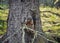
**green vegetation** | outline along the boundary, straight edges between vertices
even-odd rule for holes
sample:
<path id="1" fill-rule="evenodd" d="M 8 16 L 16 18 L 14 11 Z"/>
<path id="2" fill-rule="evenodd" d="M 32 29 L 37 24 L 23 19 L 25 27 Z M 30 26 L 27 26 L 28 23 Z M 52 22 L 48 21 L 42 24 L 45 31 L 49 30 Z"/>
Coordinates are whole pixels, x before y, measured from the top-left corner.
<path id="1" fill-rule="evenodd" d="M 58 9 L 54 7 L 44 6 L 40 6 L 40 11 L 41 15 L 42 25 L 43 30 L 47 35 L 48 38 L 52 40 L 54 40 L 53 36 L 54 37 L 60 37 L 60 8 Z"/>
<path id="2" fill-rule="evenodd" d="M 42 22 L 42 28 L 45 33 L 46 33 L 48 38 L 52 40 L 54 40 L 53 36 L 54 37 L 60 37 L 60 8 L 58 9 L 54 7 L 44 6 L 40 6 L 39 10 L 40 9 L 41 18 Z"/>
<path id="3" fill-rule="evenodd" d="M 7 22 L 8 10 L 9 9 L 5 9 L 9 6 L 5 5 L 0 5 L 0 8 L 3 8 L 1 9 L 0 10 L 0 35 L 4 34 L 6 31 L 7 25 L 6 20 Z"/>
<path id="4" fill-rule="evenodd" d="M 57 35 L 60 36 L 60 9 L 56 9 L 55 7 L 52 8 L 48 6 L 44 7 L 42 6 L 40 7 L 41 13 L 41 14 L 42 26 L 43 24 L 42 28 L 43 26 L 43 31 L 52 33 Z"/>

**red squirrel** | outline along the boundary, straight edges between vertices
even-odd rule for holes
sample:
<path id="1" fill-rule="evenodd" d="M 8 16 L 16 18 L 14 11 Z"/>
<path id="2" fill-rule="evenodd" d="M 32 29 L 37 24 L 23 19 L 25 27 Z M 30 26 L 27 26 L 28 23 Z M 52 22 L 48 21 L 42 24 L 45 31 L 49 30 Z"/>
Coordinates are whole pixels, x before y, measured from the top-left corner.
<path id="1" fill-rule="evenodd" d="M 28 18 L 26 23 L 27 27 L 34 29 L 34 24 L 32 19 L 30 18 Z"/>

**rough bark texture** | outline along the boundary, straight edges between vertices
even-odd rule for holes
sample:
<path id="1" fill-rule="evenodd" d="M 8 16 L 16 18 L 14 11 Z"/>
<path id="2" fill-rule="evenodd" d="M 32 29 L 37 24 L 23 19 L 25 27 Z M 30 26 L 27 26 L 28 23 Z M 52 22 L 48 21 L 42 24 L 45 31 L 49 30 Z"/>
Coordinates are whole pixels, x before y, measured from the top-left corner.
<path id="1" fill-rule="evenodd" d="M 24 20 L 28 18 L 32 18 L 33 20 L 34 25 L 34 29 L 37 31 L 42 32 L 42 31 L 41 27 L 42 29 L 41 21 L 39 13 L 39 0 L 9 0 L 9 7 L 10 5 L 9 9 L 10 7 L 8 19 L 8 23 L 7 36 L 9 36 L 13 34 L 15 34 L 13 33 L 20 29 L 20 32 L 19 30 L 17 34 L 16 34 L 8 40 L 8 43 L 23 43 L 22 40 L 23 42 L 22 37 L 23 36 L 22 33 L 23 35 L 21 28 L 19 28 L 23 26 L 22 25 L 25 21 Z M 29 32 L 26 32 L 25 30 L 25 43 L 32 43 L 33 35 L 35 35 Z M 47 43 L 46 39 L 44 39 L 38 35 L 37 36 L 35 39 L 34 43 Z"/>

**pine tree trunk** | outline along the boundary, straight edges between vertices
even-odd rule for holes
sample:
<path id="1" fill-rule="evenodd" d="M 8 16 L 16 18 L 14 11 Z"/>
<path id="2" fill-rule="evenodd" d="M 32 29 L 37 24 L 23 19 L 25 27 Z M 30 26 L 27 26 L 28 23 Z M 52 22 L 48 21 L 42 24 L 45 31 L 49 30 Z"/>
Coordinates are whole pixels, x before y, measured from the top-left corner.
<path id="1" fill-rule="evenodd" d="M 25 19 L 27 19 L 27 18 L 32 18 L 33 19 L 33 23 L 34 23 L 34 30 L 39 31 L 39 32 L 44 32 L 42 31 L 41 19 L 40 19 L 40 15 L 39 15 L 39 0 L 9 0 L 9 5 L 10 7 L 9 8 L 10 10 L 9 10 L 9 16 L 8 16 L 8 29 L 7 29 L 7 36 L 9 37 L 10 36 L 14 34 L 15 35 L 8 39 L 8 43 L 32 43 L 32 39 L 33 39 L 33 37 L 31 37 L 33 35 L 29 34 L 29 33 L 25 32 L 25 35 L 24 35 L 25 36 L 24 39 L 25 39 L 25 42 L 23 42 L 22 37 L 23 37 L 23 31 L 22 31 L 21 27 L 24 27 L 22 25 L 23 24 Z M 38 35 L 37 36 L 35 39 L 34 43 L 47 43 L 46 39 L 44 39 Z M 16 34 L 14 34 L 17 30 L 19 30 Z M 19 29 L 20 29 L 20 30 Z"/>

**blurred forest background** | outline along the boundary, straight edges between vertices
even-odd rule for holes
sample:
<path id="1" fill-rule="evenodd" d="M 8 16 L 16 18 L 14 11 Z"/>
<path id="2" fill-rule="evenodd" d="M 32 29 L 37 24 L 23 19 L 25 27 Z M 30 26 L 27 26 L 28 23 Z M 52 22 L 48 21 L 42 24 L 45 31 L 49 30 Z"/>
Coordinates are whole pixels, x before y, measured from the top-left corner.
<path id="1" fill-rule="evenodd" d="M 46 33 L 47 38 L 51 39 L 52 40 L 57 40 L 55 41 L 60 42 L 60 0 L 40 0 L 40 8 L 39 6 L 41 16 L 42 26 L 43 31 Z M 9 7 L 8 0 L 0 0 L 0 36 L 5 34 L 7 29 L 7 19 L 9 11 Z"/>

